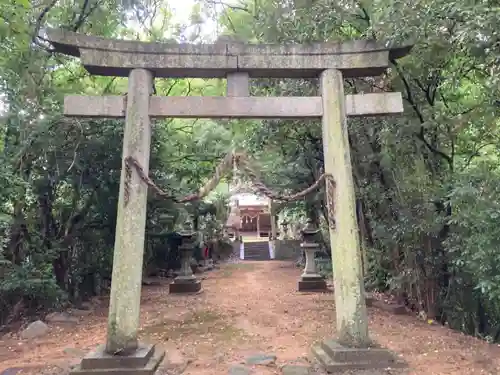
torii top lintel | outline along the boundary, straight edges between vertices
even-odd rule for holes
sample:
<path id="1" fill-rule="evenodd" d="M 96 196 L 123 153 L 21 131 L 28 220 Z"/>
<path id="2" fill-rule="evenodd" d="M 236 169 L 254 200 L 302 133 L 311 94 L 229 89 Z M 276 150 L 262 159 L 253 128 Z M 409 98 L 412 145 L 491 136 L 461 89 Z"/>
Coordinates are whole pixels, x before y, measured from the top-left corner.
<path id="1" fill-rule="evenodd" d="M 388 66 L 390 59 L 400 58 L 409 53 L 411 46 L 390 48 L 371 40 L 360 40 L 342 43 L 291 44 L 285 45 L 264 45 L 224 42 L 213 44 L 173 44 L 118 40 L 80 34 L 59 29 L 48 29 L 46 32 L 48 40 L 58 52 L 73 56 L 80 57 L 84 66 L 91 74 L 109 76 L 128 76 L 130 71 L 136 68 L 143 68 L 153 71 L 156 77 L 176 77 L 225 78 L 229 72 L 246 71 L 251 77 L 284 78 L 304 78 L 317 77 L 324 69 L 340 69 L 345 77 L 377 76 L 383 73 Z"/>

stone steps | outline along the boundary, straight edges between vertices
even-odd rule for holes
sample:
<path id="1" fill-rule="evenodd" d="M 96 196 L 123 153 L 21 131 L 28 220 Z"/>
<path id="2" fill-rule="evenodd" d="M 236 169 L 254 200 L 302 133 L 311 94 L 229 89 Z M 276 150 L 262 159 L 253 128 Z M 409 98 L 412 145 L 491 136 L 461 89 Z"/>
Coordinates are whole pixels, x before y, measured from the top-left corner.
<path id="1" fill-rule="evenodd" d="M 244 260 L 270 260 L 269 249 L 269 243 L 266 241 L 260 241 L 256 242 L 248 242 L 244 243 Z"/>

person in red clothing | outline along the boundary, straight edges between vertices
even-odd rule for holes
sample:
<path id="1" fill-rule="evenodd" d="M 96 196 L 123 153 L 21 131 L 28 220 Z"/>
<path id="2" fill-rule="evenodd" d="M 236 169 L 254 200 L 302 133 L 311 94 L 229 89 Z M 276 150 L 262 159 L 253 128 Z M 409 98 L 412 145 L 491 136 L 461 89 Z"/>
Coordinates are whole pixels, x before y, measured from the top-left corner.
<path id="1" fill-rule="evenodd" d="M 203 254 L 205 261 L 209 259 L 209 248 L 207 244 L 206 243 L 203 250 Z"/>

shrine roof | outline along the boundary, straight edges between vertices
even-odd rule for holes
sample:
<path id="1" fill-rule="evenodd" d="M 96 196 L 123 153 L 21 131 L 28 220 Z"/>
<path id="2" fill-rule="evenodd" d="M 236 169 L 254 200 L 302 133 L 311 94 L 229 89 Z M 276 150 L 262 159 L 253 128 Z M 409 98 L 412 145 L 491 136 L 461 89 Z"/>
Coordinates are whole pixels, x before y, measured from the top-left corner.
<path id="1" fill-rule="evenodd" d="M 244 208 L 247 206 L 268 206 L 269 202 L 269 198 L 250 193 L 238 193 L 233 195 L 232 195 L 231 199 L 233 202 L 238 199 L 238 204 L 240 208 Z"/>

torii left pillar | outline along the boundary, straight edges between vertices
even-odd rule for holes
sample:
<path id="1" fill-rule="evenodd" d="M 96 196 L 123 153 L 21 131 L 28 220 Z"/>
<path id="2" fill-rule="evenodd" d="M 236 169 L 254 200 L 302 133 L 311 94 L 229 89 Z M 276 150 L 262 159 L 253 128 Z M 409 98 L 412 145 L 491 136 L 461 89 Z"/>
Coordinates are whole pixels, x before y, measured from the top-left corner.
<path id="1" fill-rule="evenodd" d="M 134 157 L 148 174 L 150 153 L 151 129 L 149 114 L 149 105 L 153 84 L 153 76 L 150 71 L 143 69 L 133 69 L 129 75 L 122 162 L 115 241 L 107 336 L 106 345 L 98 347 L 96 351 L 84 357 L 79 367 L 71 372 L 79 375 L 106 374 L 110 375 L 129 374 L 154 375 L 166 352 L 153 345 L 146 345 L 138 343 L 138 336 L 142 279 L 143 257 L 145 237 L 146 209 L 148 188 L 133 168 L 129 173 L 125 167 L 125 159 L 130 156 Z"/>

